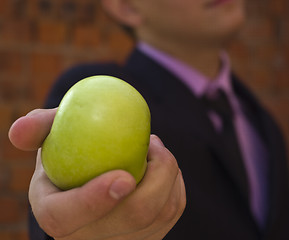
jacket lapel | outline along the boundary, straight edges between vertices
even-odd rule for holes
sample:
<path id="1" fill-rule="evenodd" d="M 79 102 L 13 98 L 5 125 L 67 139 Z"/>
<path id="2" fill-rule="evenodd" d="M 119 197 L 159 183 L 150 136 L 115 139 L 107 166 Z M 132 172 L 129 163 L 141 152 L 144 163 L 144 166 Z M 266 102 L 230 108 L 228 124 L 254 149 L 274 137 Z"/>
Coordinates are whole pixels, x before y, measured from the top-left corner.
<path id="1" fill-rule="evenodd" d="M 158 103 L 160 109 L 163 108 L 169 109 L 175 116 L 183 116 L 182 121 L 182 127 L 189 130 L 192 134 L 192 136 L 197 136 L 203 140 L 207 145 L 215 159 L 217 161 L 222 165 L 224 170 L 237 187 L 241 196 L 243 197 L 248 206 L 248 186 L 246 173 L 241 157 L 238 152 L 232 151 L 228 144 L 231 144 L 222 141 L 217 134 L 201 101 L 195 97 L 181 81 L 168 71 L 155 62 L 138 51 L 135 51 L 128 62 L 126 66 L 133 80 L 131 83 L 137 88 L 144 90 L 142 93 L 150 101 L 148 103 L 150 107 L 154 107 Z"/>
<path id="2" fill-rule="evenodd" d="M 286 152 L 282 135 L 278 127 L 272 118 L 262 107 L 251 93 L 234 77 L 234 84 L 240 96 L 244 96 L 243 99 L 247 99 L 246 106 L 250 106 L 250 111 L 246 111 L 248 119 L 250 119 L 258 131 L 262 139 L 268 153 L 269 175 L 269 209 L 268 224 L 272 227 L 278 223 L 276 220 L 282 216 L 283 214 L 287 216 L 285 221 L 289 222 L 288 212 L 284 211 L 285 208 L 289 212 L 289 197 L 288 174 L 288 168 L 286 163 L 287 159 Z"/>

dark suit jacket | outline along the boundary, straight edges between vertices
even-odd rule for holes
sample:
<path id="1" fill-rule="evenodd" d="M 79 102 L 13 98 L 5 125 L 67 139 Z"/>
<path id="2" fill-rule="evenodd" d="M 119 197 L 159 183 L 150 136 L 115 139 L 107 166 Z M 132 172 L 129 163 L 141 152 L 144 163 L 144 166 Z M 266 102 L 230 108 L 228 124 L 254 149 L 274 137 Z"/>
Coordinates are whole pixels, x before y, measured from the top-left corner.
<path id="1" fill-rule="evenodd" d="M 187 194 L 187 206 L 183 215 L 177 224 L 170 232 L 165 239 L 175 239 L 234 240 L 255 240 L 259 239 L 278 240 L 289 240 L 289 197 L 288 176 L 285 147 L 280 131 L 272 119 L 243 84 L 232 74 L 234 90 L 246 109 L 247 115 L 262 137 L 269 154 L 270 166 L 270 207 L 267 228 L 261 232 L 255 222 L 249 208 L 248 197 L 248 186 L 243 165 L 235 160 L 234 152 L 229 151 L 228 144 L 221 141 L 216 134 L 203 106 L 201 101 L 196 98 L 186 87 L 183 83 L 167 70 L 137 50 L 135 50 L 123 67 L 112 64 L 87 64 L 75 67 L 61 76 L 52 89 L 46 103 L 46 107 L 56 107 L 65 93 L 74 83 L 88 76 L 103 74 L 112 75 L 122 78 L 130 83 L 139 90 L 146 100 L 151 110 L 152 122 L 152 133 L 157 134 L 176 158 L 183 173 Z M 32 228 L 37 226 L 32 223 Z"/>

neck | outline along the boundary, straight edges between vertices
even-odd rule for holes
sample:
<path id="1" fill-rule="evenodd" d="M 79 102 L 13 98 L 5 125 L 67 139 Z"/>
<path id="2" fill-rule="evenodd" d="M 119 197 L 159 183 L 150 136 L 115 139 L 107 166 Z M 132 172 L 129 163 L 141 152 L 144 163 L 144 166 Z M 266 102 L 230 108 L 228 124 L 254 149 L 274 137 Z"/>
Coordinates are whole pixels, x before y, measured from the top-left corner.
<path id="1" fill-rule="evenodd" d="M 185 52 L 171 52 L 170 54 L 184 62 L 193 68 L 197 70 L 209 79 L 215 79 L 218 75 L 221 67 L 220 54 L 220 49 L 203 49 L 198 48 L 194 49 L 190 49 L 189 51 Z"/>
<path id="2" fill-rule="evenodd" d="M 209 79 L 215 79 L 218 75 L 221 67 L 220 54 L 222 48 L 215 46 L 208 46 L 192 45 L 186 46 L 179 44 L 173 45 L 175 46 L 168 45 L 164 42 L 160 45 L 148 42 L 148 43 L 157 48 L 184 62 L 201 73 Z"/>

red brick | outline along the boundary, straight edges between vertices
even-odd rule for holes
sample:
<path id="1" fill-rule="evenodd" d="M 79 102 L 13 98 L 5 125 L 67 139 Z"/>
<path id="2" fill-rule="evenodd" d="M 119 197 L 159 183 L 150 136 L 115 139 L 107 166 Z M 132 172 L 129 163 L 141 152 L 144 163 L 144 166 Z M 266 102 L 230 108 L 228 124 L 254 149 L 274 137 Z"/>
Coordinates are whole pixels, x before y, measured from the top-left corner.
<path id="1" fill-rule="evenodd" d="M 289 17 L 285 17 L 287 18 L 283 18 L 281 24 L 281 41 L 285 46 L 287 43 L 288 45 L 289 40 Z M 285 47 L 283 48 L 288 50 L 288 46 L 287 44 L 287 48 Z M 289 0 L 288 2 L 288 10 L 289 8 Z M 286 15 L 289 15 L 289 11 L 288 14 Z"/>
<path id="2" fill-rule="evenodd" d="M 95 22 L 97 10 L 99 7 L 99 3 L 96 2 L 98 1 L 90 0 L 84 0 L 80 1 L 75 1 L 77 2 L 76 7 L 77 5 L 76 18 L 77 22 L 84 23 L 91 23 Z"/>
<path id="3" fill-rule="evenodd" d="M 129 52 L 132 48 L 134 44 L 131 38 L 123 31 L 117 28 L 116 29 L 115 31 L 111 31 L 107 37 L 106 41 L 105 41 L 107 45 L 112 53 L 113 59 L 119 62 L 123 61 L 125 59 Z"/>
<path id="4" fill-rule="evenodd" d="M 263 101 L 265 105 L 269 110 L 275 117 L 278 121 L 279 123 L 284 121 L 283 120 L 283 119 L 285 120 L 289 118 L 289 108 L 288 110 L 289 97 L 287 96 L 283 96 L 273 95 L 273 94 L 263 98 Z M 288 125 L 288 122 L 287 123 Z"/>
<path id="5" fill-rule="evenodd" d="M 15 198 L 7 196 L 0 196 L 0 213 L 1 211 L 0 218 L 0 224 L 8 224 L 12 223 L 16 221 L 16 222 L 20 219 L 19 210 L 19 203 Z"/>
<path id="6" fill-rule="evenodd" d="M 253 18 L 249 19 L 242 32 L 242 36 L 245 40 L 252 44 L 252 43 L 257 44 L 260 42 L 268 41 L 273 37 L 275 36 L 275 27 L 274 23 L 271 19 L 267 17 L 268 18 Z"/>
<path id="7" fill-rule="evenodd" d="M 35 18 L 40 16 L 38 9 L 38 6 L 39 0 L 28 0 L 27 5 L 27 16 L 30 18 Z"/>
<path id="8" fill-rule="evenodd" d="M 289 41 L 287 45 L 286 44 L 282 45 L 285 46 L 281 49 L 285 49 L 283 51 L 283 55 L 284 65 L 288 67 L 289 65 Z"/>
<path id="9" fill-rule="evenodd" d="M 289 119 L 289 111 L 288 107 L 289 103 L 289 99 L 288 95 L 282 96 L 274 96 L 273 94 L 273 96 L 265 98 L 263 100 L 265 104 L 274 117 L 283 132 L 287 145 L 288 155 L 289 153 L 289 123 L 288 125 Z"/>
<path id="10" fill-rule="evenodd" d="M 67 34 L 67 28 L 65 23 L 54 20 L 43 20 L 38 22 L 38 40 L 41 44 L 58 45 L 64 44 L 66 40 Z"/>
<path id="11" fill-rule="evenodd" d="M 268 8 L 266 3 L 265 5 L 263 0 L 255 0 L 253 1 L 248 1 L 246 2 L 247 10 L 247 15 L 248 13 L 249 17 L 254 16 L 264 16 L 264 14 L 268 13 Z"/>
<path id="12" fill-rule="evenodd" d="M 2 154 L 3 160 L 7 161 L 5 162 L 16 161 L 25 161 L 33 159 L 35 159 L 35 152 L 31 152 L 18 150 L 18 149 L 13 146 L 7 136 L 6 138 L 4 138 L 2 145 Z"/>
<path id="13" fill-rule="evenodd" d="M 14 51 L 4 50 L 0 50 L 0 74 L 9 74 L 15 76 L 16 74 L 19 75 L 23 70 L 23 56 L 20 52 Z"/>
<path id="14" fill-rule="evenodd" d="M 13 72 L 11 73 L 3 74 L 3 76 L 1 80 L 0 81 L 0 99 L 5 102 L 7 103 L 12 102 L 22 101 L 23 99 L 27 97 L 27 92 L 29 87 L 25 82 L 24 76 L 21 76 L 21 73 L 19 73 L 19 76 L 10 76 L 16 73 Z M 1 79 L 1 75 L 0 73 L 0 77 Z"/>
<path id="15" fill-rule="evenodd" d="M 3 192 L 7 191 L 7 187 L 9 179 L 10 172 L 9 171 L 7 165 L 1 162 L 0 163 L 0 191 Z M 1 157 L 1 151 L 0 153 L 0 159 Z M 1 145 L 1 141 L 0 139 L 0 143 Z"/>
<path id="16" fill-rule="evenodd" d="M 12 11 L 12 7 L 13 7 L 10 0 L 1 0 L 0 3 L 0 16 L 4 17 L 5 18 L 10 15 Z"/>
<path id="17" fill-rule="evenodd" d="M 62 68 L 62 58 L 60 54 L 50 54 L 49 52 L 39 53 L 35 52 L 37 53 L 32 53 L 30 57 L 30 69 L 32 77 L 40 77 L 44 75 L 50 75 L 54 76 L 58 74 Z"/>
<path id="18" fill-rule="evenodd" d="M 22 101 L 20 104 L 19 102 L 15 108 L 14 118 L 13 121 L 17 120 L 16 119 L 25 115 L 32 110 L 36 108 L 39 108 L 40 106 L 36 104 L 35 103 L 35 102 L 26 101 Z"/>
<path id="19" fill-rule="evenodd" d="M 69 22 L 75 22 L 77 7 L 77 2 L 79 1 L 64 0 L 60 0 L 62 1 L 58 1 L 57 11 L 57 15 L 59 18 Z"/>
<path id="20" fill-rule="evenodd" d="M 22 20 L 16 19 L 18 20 L 9 20 L 4 23 L 6 24 L 2 24 L 2 26 L 0 30 L 0 42 L 9 43 L 9 44 L 17 42 L 21 43 L 19 44 L 27 43 L 32 40 L 32 22 L 26 19 L 20 19 Z"/>
<path id="21" fill-rule="evenodd" d="M 100 24 L 102 28 L 106 29 L 112 26 L 115 26 L 116 24 L 114 20 L 109 16 L 107 16 L 109 15 L 105 13 L 107 12 L 102 11 L 102 7 L 100 6 L 98 6 L 97 18 L 97 22 L 102 24 Z M 99 5 L 101 4 L 99 3 L 98 3 Z"/>
<path id="22" fill-rule="evenodd" d="M 84 48 L 97 48 L 101 41 L 100 36 L 100 32 L 98 27 L 94 25 L 82 25 L 80 24 L 76 26 L 73 32 L 72 43 L 74 46 Z"/>
<path id="23" fill-rule="evenodd" d="M 275 58 L 278 57 L 279 51 L 277 44 L 267 43 L 263 44 L 260 44 L 254 48 L 254 57 L 258 59 L 259 62 L 270 62 L 274 61 Z"/>
<path id="24" fill-rule="evenodd" d="M 30 71 L 31 76 L 29 80 L 30 91 L 31 97 L 35 102 L 36 100 L 37 105 L 42 106 L 48 92 L 52 84 L 63 69 L 63 60 L 61 56 L 57 54 L 40 53 L 36 53 L 31 56 L 30 61 Z"/>
<path id="25" fill-rule="evenodd" d="M 251 78 L 247 83 L 256 91 L 262 91 L 270 89 L 272 86 L 272 80 L 273 74 L 270 68 L 266 67 L 259 66 L 253 65 L 252 68 Z"/>
<path id="26" fill-rule="evenodd" d="M 20 229 L 19 231 L 18 229 L 13 231 L 11 230 L 0 230 L 0 239 L 3 240 L 28 240 L 29 238 L 28 239 L 28 234 L 27 230 Z"/>
<path id="27" fill-rule="evenodd" d="M 19 165 L 15 165 L 11 166 L 11 181 L 10 179 L 9 189 L 13 191 L 14 192 L 21 192 L 25 193 L 28 192 L 29 184 L 34 171 L 34 166 L 27 166 L 23 164 L 17 164 Z"/>
<path id="28" fill-rule="evenodd" d="M 228 49 L 229 54 L 235 58 L 239 60 L 237 61 L 247 62 L 250 58 L 250 52 L 248 48 L 244 43 L 243 41 L 239 40 L 234 40 L 230 45 Z"/>
<path id="29" fill-rule="evenodd" d="M 124 31 L 117 29 L 114 31 L 112 31 L 108 39 L 108 44 L 110 47 L 111 48 L 115 50 L 122 50 L 125 52 L 126 52 L 131 49 L 133 43 L 132 41 Z"/>
<path id="30" fill-rule="evenodd" d="M 27 228 L 26 230 L 22 230 L 18 231 L 14 234 L 15 238 L 13 239 L 22 240 L 29 240 L 28 232 Z"/>
<path id="31" fill-rule="evenodd" d="M 6 134 L 8 131 L 9 127 L 10 127 L 12 122 L 12 118 L 13 110 L 11 105 L 3 104 L 0 103 L 0 114 L 1 118 L 0 125 L 0 134 Z"/>
<path id="32" fill-rule="evenodd" d="M 2 17 L 7 9 L 9 0 L 3 0 L 1 1 L 0 2 L 0 14 Z"/>
<path id="33" fill-rule="evenodd" d="M 14 235 L 15 234 L 11 231 L 4 230 L 0 230 L 0 239 L 3 240 L 15 240 Z"/>
<path id="34" fill-rule="evenodd" d="M 30 87 L 30 92 L 31 90 L 30 96 L 40 108 L 42 107 L 50 89 L 58 74 L 54 74 L 56 75 L 45 76 L 34 78 L 32 79 Z"/>
<path id="35" fill-rule="evenodd" d="M 288 1 L 286 0 L 270 0 L 268 4 L 269 5 L 267 5 L 270 10 L 270 13 L 278 16 L 282 15 L 286 13 L 286 5 Z"/>
<path id="36" fill-rule="evenodd" d="M 35 102 L 26 101 L 22 101 L 22 102 L 16 104 L 14 108 L 15 108 L 14 112 L 13 121 L 14 121 L 19 118 L 25 115 L 32 110 L 36 108 L 39 108 L 40 106 L 36 104 L 35 103 Z"/>
<path id="37" fill-rule="evenodd" d="M 275 69 L 274 73 L 273 82 L 274 89 L 275 91 L 287 93 L 289 96 L 289 69 L 285 65 L 281 67 Z M 289 102 L 288 105 L 289 107 Z"/>
<path id="38" fill-rule="evenodd" d="M 63 2 L 61 1 L 53 1 L 35 0 L 28 0 L 27 3 L 27 13 L 26 13 L 29 18 L 38 19 L 56 19 L 57 15 L 57 9 L 59 6 L 59 2 Z"/>
<path id="39" fill-rule="evenodd" d="M 232 67 L 236 73 L 237 73 L 240 78 L 244 79 L 244 81 L 250 77 L 250 72 L 251 74 L 249 63 L 251 59 L 251 53 L 247 46 L 240 40 L 235 40 L 229 47 L 228 51 L 230 58 Z"/>

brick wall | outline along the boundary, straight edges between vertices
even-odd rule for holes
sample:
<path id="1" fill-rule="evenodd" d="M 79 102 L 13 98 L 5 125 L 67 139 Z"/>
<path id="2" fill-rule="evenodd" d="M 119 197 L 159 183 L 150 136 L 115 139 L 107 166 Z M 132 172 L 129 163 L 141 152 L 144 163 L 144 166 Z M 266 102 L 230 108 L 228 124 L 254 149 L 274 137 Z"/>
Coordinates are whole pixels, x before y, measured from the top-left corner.
<path id="1" fill-rule="evenodd" d="M 41 107 L 48 89 L 59 73 L 78 62 L 115 60 L 122 61 L 133 44 L 121 30 L 110 21 L 100 10 L 98 1 L 94 0 L 0 0 L 0 7 L 0 240 L 22 240 L 27 239 L 27 224 L 26 219 L 27 193 L 30 179 L 33 172 L 35 153 L 27 153 L 19 151 L 12 147 L 7 137 L 7 132 L 12 122 L 32 109 L 37 107 Z M 234 68 L 264 104 L 274 115 L 284 131 L 287 140 L 289 140 L 289 6 L 288 0 L 256 0 L 248 2 L 248 21 L 242 32 L 241 36 L 230 46 L 230 53 Z"/>

